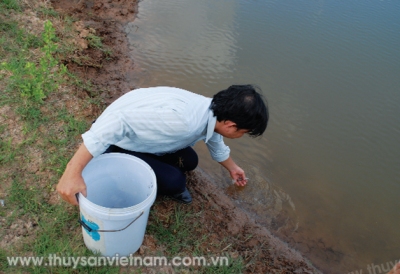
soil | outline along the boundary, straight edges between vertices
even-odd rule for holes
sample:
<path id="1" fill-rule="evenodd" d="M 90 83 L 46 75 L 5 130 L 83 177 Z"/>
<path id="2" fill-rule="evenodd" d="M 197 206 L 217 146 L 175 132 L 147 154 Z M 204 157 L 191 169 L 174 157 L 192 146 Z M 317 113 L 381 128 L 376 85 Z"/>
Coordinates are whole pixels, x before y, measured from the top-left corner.
<path id="1" fill-rule="evenodd" d="M 232 199 L 224 193 L 223 189 L 219 188 L 203 171 L 197 169 L 189 178 L 188 183 L 188 187 L 192 194 L 194 199 L 193 206 L 195 212 L 200 212 L 203 208 L 203 213 L 200 217 L 200 223 L 204 224 L 201 233 L 212 235 L 217 239 L 221 239 L 226 235 L 231 235 L 235 240 L 231 242 L 235 251 L 247 261 L 253 261 L 246 270 L 246 273 L 321 273 L 311 265 L 302 255 L 274 236 L 263 226 L 259 224 L 243 210 L 235 205 Z M 205 205 L 208 210 L 204 210 Z M 249 235 L 253 236 L 249 239 Z"/>
<path id="2" fill-rule="evenodd" d="M 77 30 L 82 30 L 78 39 L 78 43 L 83 49 L 80 55 L 89 56 L 91 60 L 84 64 L 78 64 L 72 60 L 65 60 L 65 64 L 71 72 L 81 76 L 84 79 L 90 80 L 92 84 L 98 88 L 99 92 L 94 94 L 89 94 L 89 96 L 101 96 L 106 103 L 110 103 L 125 93 L 136 88 L 135 83 L 131 80 L 134 69 L 134 61 L 126 54 L 129 51 L 126 36 L 123 30 L 123 25 L 134 20 L 137 10 L 137 2 L 134 0 L 104 0 L 98 1 L 66 0 L 56 1 L 51 1 L 53 8 L 62 14 L 71 16 L 82 21 L 74 23 Z M 102 43 L 113 52 L 108 56 L 107 52 L 101 51 L 94 48 L 88 47 L 86 40 L 80 38 L 84 38 L 88 31 L 94 30 L 94 34 L 102 38 Z"/>
<path id="3" fill-rule="evenodd" d="M 240 256 L 248 262 L 245 273 L 320 273 L 302 255 L 274 236 L 264 227 L 251 218 L 241 209 L 235 206 L 234 202 L 215 184 L 202 171 L 198 170 L 191 175 L 188 185 L 194 200 L 191 206 L 195 212 L 203 212 L 199 216 L 202 227 L 198 229 L 199 238 L 203 235 L 207 235 L 216 241 L 230 235 L 235 239 L 227 249 L 232 252 L 231 256 Z M 134 70 L 134 62 L 128 54 L 128 43 L 123 28 L 126 23 L 133 21 L 138 11 L 137 1 L 129 0 L 99 0 L 95 1 L 73 0 L 52 0 L 52 7 L 61 14 L 69 15 L 80 20 L 74 24 L 80 32 L 80 37 L 84 37 L 90 31 L 103 38 L 103 44 L 112 50 L 111 58 L 104 52 L 88 47 L 87 43 L 77 41 L 82 48 L 84 54 L 90 56 L 92 61 L 85 64 L 78 64 L 70 60 L 65 60 L 68 69 L 83 78 L 90 80 L 99 91 L 99 94 L 88 94 L 92 96 L 100 96 L 106 103 L 110 103 L 123 94 L 135 88 L 135 83 L 132 82 Z M 146 235 L 144 243 L 141 249 L 162 249 L 151 236 Z M 156 202 L 153 210 L 162 213 L 169 210 L 169 204 L 174 202 L 161 200 Z M 251 239 L 247 235 L 252 235 Z M 217 250 L 209 252 L 219 252 Z"/>

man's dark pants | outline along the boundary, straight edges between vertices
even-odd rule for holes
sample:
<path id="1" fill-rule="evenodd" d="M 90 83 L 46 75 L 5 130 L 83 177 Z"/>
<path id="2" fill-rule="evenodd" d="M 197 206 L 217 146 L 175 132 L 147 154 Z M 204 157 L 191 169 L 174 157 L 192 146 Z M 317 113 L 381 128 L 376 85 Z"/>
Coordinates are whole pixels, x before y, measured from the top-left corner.
<path id="1" fill-rule="evenodd" d="M 170 195 L 182 193 L 186 187 L 186 177 L 185 172 L 193 170 L 198 166 L 198 157 L 196 152 L 190 147 L 171 153 L 166 154 L 159 156 L 153 154 L 137 152 L 126 150 L 112 144 L 104 153 L 123 153 L 135 156 L 146 162 L 153 170 L 156 176 L 157 182 L 158 194 L 163 195 Z"/>

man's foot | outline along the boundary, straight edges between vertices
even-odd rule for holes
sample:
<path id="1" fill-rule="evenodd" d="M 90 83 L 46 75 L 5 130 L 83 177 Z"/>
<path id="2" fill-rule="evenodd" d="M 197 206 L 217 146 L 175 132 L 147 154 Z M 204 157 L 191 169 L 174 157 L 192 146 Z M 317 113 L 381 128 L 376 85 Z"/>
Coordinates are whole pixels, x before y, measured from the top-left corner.
<path id="1" fill-rule="evenodd" d="M 185 189 L 182 193 L 170 195 L 168 195 L 169 197 L 178 202 L 185 204 L 191 204 L 192 202 L 192 198 L 187 188 L 185 188 Z"/>

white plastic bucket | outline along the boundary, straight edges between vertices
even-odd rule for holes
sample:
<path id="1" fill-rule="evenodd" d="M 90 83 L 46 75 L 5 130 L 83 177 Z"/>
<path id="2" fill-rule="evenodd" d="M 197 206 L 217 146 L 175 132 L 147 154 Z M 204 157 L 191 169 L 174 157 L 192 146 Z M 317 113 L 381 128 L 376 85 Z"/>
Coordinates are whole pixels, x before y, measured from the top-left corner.
<path id="1" fill-rule="evenodd" d="M 82 232 L 85 245 L 92 251 L 100 253 L 104 256 L 128 256 L 136 252 L 143 242 L 146 227 L 150 209 L 155 200 L 157 190 L 155 174 L 149 165 L 139 158 L 130 155 L 118 153 L 107 153 L 99 156 L 91 160 L 83 171 L 82 175 L 87 186 L 87 198 L 79 193 L 80 219 L 82 226 Z"/>

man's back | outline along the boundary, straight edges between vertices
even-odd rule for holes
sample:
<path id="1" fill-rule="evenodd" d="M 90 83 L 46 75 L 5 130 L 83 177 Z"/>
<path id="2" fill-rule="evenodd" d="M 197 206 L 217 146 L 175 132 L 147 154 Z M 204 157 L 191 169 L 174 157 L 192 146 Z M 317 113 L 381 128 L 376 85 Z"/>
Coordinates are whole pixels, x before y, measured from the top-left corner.
<path id="1" fill-rule="evenodd" d="M 156 153 L 163 153 L 173 151 L 187 146 L 196 141 L 204 134 L 211 114 L 209 107 L 211 103 L 211 99 L 182 89 L 167 87 L 156 87 L 154 88 L 145 88 L 134 90 L 124 95 L 111 104 L 96 121 L 88 132 L 83 135 L 85 143 L 90 151 L 95 155 L 101 153 L 100 149 L 94 148 L 94 144 L 99 142 L 105 147 L 109 144 L 115 144 L 127 149 L 143 152 Z"/>

